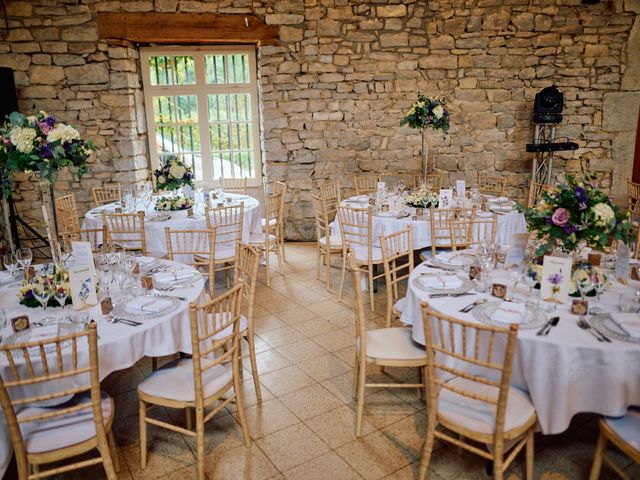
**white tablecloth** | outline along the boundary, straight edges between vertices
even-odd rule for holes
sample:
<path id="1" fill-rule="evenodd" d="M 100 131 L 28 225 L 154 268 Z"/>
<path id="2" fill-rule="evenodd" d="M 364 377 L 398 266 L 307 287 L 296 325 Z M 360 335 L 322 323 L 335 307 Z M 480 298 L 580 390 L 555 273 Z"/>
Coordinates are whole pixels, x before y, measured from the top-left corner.
<path id="1" fill-rule="evenodd" d="M 428 209 L 425 209 L 424 214 L 416 220 L 412 220 L 410 216 L 400 219 L 393 217 L 382 217 L 373 215 L 372 226 L 372 238 L 374 246 L 379 246 L 379 239 L 380 235 L 388 235 L 407 228 L 408 224 L 412 226 L 413 245 L 415 250 L 419 250 L 431 246 L 431 235 L 429 213 Z M 511 238 L 514 233 L 526 233 L 526 222 L 522 214 L 515 210 L 505 214 L 498 214 L 497 221 L 496 241 L 501 245 L 507 245 L 511 242 Z M 332 233 L 335 235 L 340 235 L 340 228 L 339 223 L 336 219 L 332 226 Z M 359 208 L 358 204 L 348 203 L 349 199 L 342 202 L 342 205 L 346 205 L 354 208 Z M 362 204 L 362 208 L 366 208 L 367 204 Z"/>
<path id="2" fill-rule="evenodd" d="M 178 309 L 172 313 L 152 319 L 142 320 L 143 325 L 135 327 L 123 324 L 110 324 L 100 312 L 100 307 L 96 306 L 86 313 L 97 322 L 99 373 L 101 380 L 113 372 L 131 367 L 144 356 L 160 356 L 174 354 L 178 352 L 190 353 L 192 348 L 189 318 L 189 302 L 205 302 L 208 298 L 204 290 L 204 277 L 201 277 L 190 287 L 176 289 L 170 294 L 185 297 L 188 301 L 181 301 Z M 43 310 L 27 308 L 19 304 L 16 295 L 18 289 L 0 288 L 0 304 L 9 319 L 21 314 L 28 314 L 31 322 L 43 317 Z M 0 411 L 0 478 L 3 476 L 13 452 L 4 415 Z M 193 270 L 193 267 L 163 260 L 162 262 L 178 268 Z M 61 308 L 48 308 L 47 312 L 51 316 L 60 316 Z M 0 369 L 9 369 L 6 358 L 2 357 L 0 361 Z M 88 362 L 88 354 L 85 352 L 79 352 L 79 359 Z M 128 318 L 136 319 L 132 314 Z M 10 327 L 4 332 L 9 333 Z"/>
<path id="3" fill-rule="evenodd" d="M 158 221 L 159 212 L 154 211 L 153 206 L 145 213 L 145 233 L 148 253 L 161 256 L 167 253 L 165 228 L 169 227 L 173 229 L 206 229 L 206 220 L 204 216 L 204 211 L 195 211 L 195 216 L 191 218 L 186 217 L 186 212 L 166 212 L 171 215 L 171 219 L 166 221 Z M 242 238 L 243 242 L 248 243 L 250 233 L 261 233 L 259 202 L 251 196 L 229 193 L 225 195 L 233 199 L 233 204 L 244 203 L 243 233 Z M 101 211 L 112 212 L 116 209 L 114 204 L 109 204 L 102 207 L 95 208 L 87 212 L 82 227 L 84 229 L 94 229 L 102 227 Z"/>
<path id="4" fill-rule="evenodd" d="M 535 335 L 537 330 L 519 330 L 517 347 L 511 380 L 511 384 L 529 393 L 537 412 L 542 432 L 546 434 L 558 434 L 567 429 L 573 416 L 581 412 L 593 412 L 605 415 L 618 416 L 624 414 L 630 405 L 640 405 L 640 345 L 614 340 L 610 343 L 599 343 L 589 332 L 579 329 L 576 324 L 577 317 L 569 312 L 569 305 L 559 305 L 555 314 L 560 315 L 560 321 L 547 337 Z M 430 270 L 423 263 L 415 269 L 409 281 L 409 287 L 401 321 L 413 327 L 413 337 L 416 342 L 424 345 L 425 341 L 420 303 L 427 302 L 432 307 L 445 314 L 469 321 L 476 321 L 472 313 L 460 313 L 459 309 L 480 298 L 494 298 L 484 294 L 454 298 L 448 297 L 430 299 L 427 293 L 413 285 L 413 280 L 422 272 Z M 616 282 L 602 297 L 599 307 L 615 311 L 619 295 L 626 288 Z M 640 282 L 634 282 L 634 288 L 640 289 Z"/>

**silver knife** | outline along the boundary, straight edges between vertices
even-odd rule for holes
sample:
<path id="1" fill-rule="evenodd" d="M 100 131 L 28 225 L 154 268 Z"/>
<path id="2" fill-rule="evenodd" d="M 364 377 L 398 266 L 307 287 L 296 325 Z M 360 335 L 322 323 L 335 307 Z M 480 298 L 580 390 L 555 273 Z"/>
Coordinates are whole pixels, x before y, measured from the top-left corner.
<path id="1" fill-rule="evenodd" d="M 468 292 L 464 293 L 458 293 L 450 294 L 446 293 L 434 294 L 429 294 L 430 299 L 431 298 L 450 297 L 457 297 L 471 295 L 476 295 L 476 293 Z"/>

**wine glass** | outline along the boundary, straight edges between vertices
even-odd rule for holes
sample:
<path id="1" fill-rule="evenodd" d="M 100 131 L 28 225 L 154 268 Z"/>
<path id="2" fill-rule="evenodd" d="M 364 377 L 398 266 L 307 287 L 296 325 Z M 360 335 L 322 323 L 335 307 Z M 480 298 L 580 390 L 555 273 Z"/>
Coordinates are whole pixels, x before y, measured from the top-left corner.
<path id="1" fill-rule="evenodd" d="M 582 277 L 577 280 L 576 284 L 582 300 L 584 301 L 587 294 L 594 289 L 594 284 L 590 276 L 585 276 L 587 277 Z"/>
<path id="2" fill-rule="evenodd" d="M 52 289 L 50 283 L 47 281 L 41 281 L 43 282 L 34 283 L 32 287 L 32 292 L 34 296 L 38 301 L 43 308 L 45 313 L 45 318 L 43 319 L 43 323 L 48 320 L 49 320 L 46 313 L 47 311 L 47 306 L 52 294 Z"/>
<path id="3" fill-rule="evenodd" d="M 21 268 L 25 270 L 29 267 L 32 261 L 33 257 L 32 252 L 30 248 L 19 248 L 16 252 L 16 258 Z"/>
<path id="4" fill-rule="evenodd" d="M 591 279 L 593 283 L 594 290 L 595 288 L 597 301 L 600 302 L 600 298 L 606 287 L 606 282 L 595 272 L 591 274 Z"/>
<path id="5" fill-rule="evenodd" d="M 3 256 L 3 263 L 6 269 L 10 274 L 13 280 L 15 280 L 15 271 L 19 268 L 18 261 L 15 255 L 10 253 Z"/>
<path id="6" fill-rule="evenodd" d="M 64 283 L 60 282 L 56 282 L 54 285 L 53 295 L 56 300 L 62 308 L 62 318 L 65 319 L 66 317 L 66 310 L 65 312 L 66 301 L 68 297 L 68 293 L 65 288 Z"/>
<path id="7" fill-rule="evenodd" d="M 517 285 L 521 276 L 522 267 L 519 265 L 514 265 L 509 268 L 509 277 L 511 281 L 513 290 L 515 291 L 517 287 Z"/>
<path id="8" fill-rule="evenodd" d="M 529 290 L 529 296 L 531 296 L 533 292 L 533 287 L 535 286 L 537 279 L 537 275 L 535 269 L 531 268 L 532 267 L 528 267 L 523 269 L 522 273 L 522 277 L 525 283 Z"/>

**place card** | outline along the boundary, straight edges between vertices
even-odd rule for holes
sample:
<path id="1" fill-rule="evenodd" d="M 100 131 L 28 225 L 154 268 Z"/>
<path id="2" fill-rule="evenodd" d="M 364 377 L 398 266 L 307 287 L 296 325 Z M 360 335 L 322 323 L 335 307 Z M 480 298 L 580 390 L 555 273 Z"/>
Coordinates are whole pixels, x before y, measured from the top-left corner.
<path id="1" fill-rule="evenodd" d="M 74 266 L 69 272 L 69 281 L 73 306 L 74 310 L 78 310 L 98 304 L 96 289 L 96 280 L 95 267 L 92 265 Z"/>
<path id="2" fill-rule="evenodd" d="M 600 253 L 589 253 L 587 259 L 588 257 L 588 262 L 594 267 L 599 267 L 601 263 L 602 259 L 602 257 Z"/>
<path id="3" fill-rule="evenodd" d="M 95 275 L 95 266 L 92 249 L 90 242 L 85 242 L 71 241 L 72 249 L 72 253 L 74 260 L 74 265 L 81 267 L 90 267 Z"/>
<path id="4" fill-rule="evenodd" d="M 472 280 L 477 279 L 475 278 L 480 279 L 482 272 L 482 267 L 479 265 L 470 265 L 469 270 L 469 279 Z"/>
<path id="5" fill-rule="evenodd" d="M 382 204 L 381 209 L 382 212 L 388 212 L 390 208 L 389 205 L 390 204 Z"/>
<path id="6" fill-rule="evenodd" d="M 16 317 L 15 317 L 10 320 L 12 328 L 15 333 L 26 330 L 30 327 L 29 319 L 29 315 L 21 315 Z"/>
<path id="7" fill-rule="evenodd" d="M 419 216 L 423 216 L 424 213 L 424 209 L 420 207 L 417 207 L 415 211 L 415 215 L 419 217 Z"/>
<path id="8" fill-rule="evenodd" d="M 109 314 L 113 310 L 113 306 L 112 301 L 110 297 L 105 297 L 100 301 L 101 311 L 102 314 L 105 315 Z"/>
<path id="9" fill-rule="evenodd" d="M 565 303 L 568 297 L 571 284 L 572 264 L 572 259 L 569 257 L 563 257 L 545 256 L 543 260 L 543 267 L 540 290 L 541 292 L 541 299 L 548 302 Z"/>
<path id="10" fill-rule="evenodd" d="M 452 206 L 452 200 L 453 194 L 452 189 L 441 189 L 439 195 L 439 208 L 451 208 Z"/>
<path id="11" fill-rule="evenodd" d="M 575 299 L 572 301 L 571 312 L 573 314 L 583 316 L 588 314 L 588 301 L 583 300 L 579 299 Z"/>
<path id="12" fill-rule="evenodd" d="M 638 281 L 640 281 L 640 270 L 639 268 L 634 266 L 631 270 L 631 276 L 630 274 L 631 279 Z"/>
<path id="13" fill-rule="evenodd" d="M 466 185 L 466 181 L 464 180 L 456 180 L 456 192 L 459 199 L 465 198 Z"/>
<path id="14" fill-rule="evenodd" d="M 189 218 L 193 218 L 194 216 L 193 208 L 188 208 L 187 211 L 187 217 Z"/>
<path id="15" fill-rule="evenodd" d="M 141 277 L 141 284 L 144 289 L 149 290 L 153 289 L 153 278 L 150 276 L 145 276 Z"/>
<path id="16" fill-rule="evenodd" d="M 492 286 L 491 291 L 491 295 L 498 298 L 503 299 L 506 297 L 507 293 L 507 286 L 503 284 L 495 283 Z"/>

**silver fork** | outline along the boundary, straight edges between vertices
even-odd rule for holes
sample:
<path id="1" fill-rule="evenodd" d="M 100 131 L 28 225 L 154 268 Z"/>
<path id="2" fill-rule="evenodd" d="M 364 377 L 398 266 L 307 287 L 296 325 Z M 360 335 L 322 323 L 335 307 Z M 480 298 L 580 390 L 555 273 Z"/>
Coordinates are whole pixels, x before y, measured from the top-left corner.
<path id="1" fill-rule="evenodd" d="M 594 328 L 589 325 L 585 320 L 583 316 L 580 316 L 577 322 L 578 327 L 585 330 L 589 331 L 598 341 L 603 342 L 611 342 L 611 340 L 603 334 Z"/>

